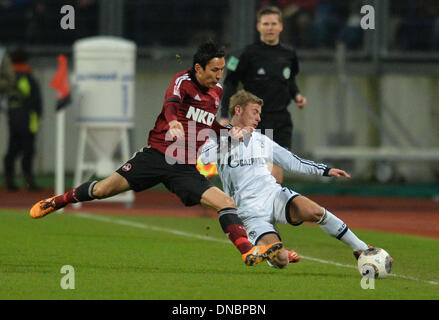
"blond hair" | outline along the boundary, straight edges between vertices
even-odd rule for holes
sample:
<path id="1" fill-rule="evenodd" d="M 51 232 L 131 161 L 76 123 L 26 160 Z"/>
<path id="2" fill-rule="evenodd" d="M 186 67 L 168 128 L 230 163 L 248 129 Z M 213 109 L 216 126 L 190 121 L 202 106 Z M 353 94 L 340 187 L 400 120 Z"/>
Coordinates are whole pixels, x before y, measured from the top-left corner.
<path id="1" fill-rule="evenodd" d="M 279 18 L 279 22 L 283 23 L 282 22 L 282 13 L 280 9 L 278 7 L 274 6 L 265 6 L 258 10 L 256 17 L 257 18 L 257 22 L 260 22 L 262 16 L 264 15 L 273 14 L 277 14 Z"/>
<path id="2" fill-rule="evenodd" d="M 262 99 L 245 90 L 240 90 L 234 94 L 230 99 L 229 108 L 229 112 L 232 117 L 235 115 L 235 107 L 239 105 L 240 106 L 244 108 L 250 103 L 254 103 L 259 105 L 262 107 L 264 103 Z"/>

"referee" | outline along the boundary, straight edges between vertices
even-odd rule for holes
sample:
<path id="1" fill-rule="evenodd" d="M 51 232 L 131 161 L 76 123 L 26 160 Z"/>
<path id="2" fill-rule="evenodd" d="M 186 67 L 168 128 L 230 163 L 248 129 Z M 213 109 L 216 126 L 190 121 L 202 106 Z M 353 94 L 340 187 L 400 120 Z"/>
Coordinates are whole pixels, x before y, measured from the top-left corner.
<path id="1" fill-rule="evenodd" d="M 244 89 L 264 100 L 264 106 L 261 116 L 261 121 L 258 128 L 262 130 L 273 129 L 273 140 L 286 149 L 291 149 L 291 141 L 293 126 L 290 113 L 287 108 L 291 100 L 294 100 L 299 108 L 304 108 L 307 102 L 306 98 L 300 94 L 295 78 L 299 71 L 298 61 L 295 51 L 281 44 L 279 38 L 283 28 L 281 11 L 277 7 L 269 6 L 259 10 L 257 14 L 257 29 L 260 35 L 260 41 L 246 47 L 239 57 L 231 56 L 227 64 L 227 75 L 224 82 L 224 93 L 222 101 L 220 123 L 225 126 L 228 122 L 228 110 L 230 97 L 236 92 L 239 82 L 243 84 Z M 272 174 L 278 183 L 283 183 L 283 171 L 280 167 L 273 165 Z"/>

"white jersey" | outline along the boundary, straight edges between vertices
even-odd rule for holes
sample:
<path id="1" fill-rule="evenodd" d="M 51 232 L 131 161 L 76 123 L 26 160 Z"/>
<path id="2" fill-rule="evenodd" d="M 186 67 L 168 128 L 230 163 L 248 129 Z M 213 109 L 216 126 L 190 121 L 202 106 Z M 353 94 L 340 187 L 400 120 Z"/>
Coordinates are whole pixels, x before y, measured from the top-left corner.
<path id="1" fill-rule="evenodd" d="M 288 171 L 314 175 L 327 175 L 329 168 L 325 165 L 302 159 L 285 149 L 269 138 L 256 130 L 242 142 L 232 141 L 227 137 L 221 137 L 219 147 L 216 141 L 208 140 L 202 149 L 200 159 L 204 164 L 211 163 L 216 163 L 223 186 L 223 190 L 234 199 L 238 208 L 238 213 L 243 219 L 263 215 L 273 211 L 273 202 L 271 198 L 282 190 L 282 186 L 278 184 L 268 169 L 267 165 L 272 163 Z"/>

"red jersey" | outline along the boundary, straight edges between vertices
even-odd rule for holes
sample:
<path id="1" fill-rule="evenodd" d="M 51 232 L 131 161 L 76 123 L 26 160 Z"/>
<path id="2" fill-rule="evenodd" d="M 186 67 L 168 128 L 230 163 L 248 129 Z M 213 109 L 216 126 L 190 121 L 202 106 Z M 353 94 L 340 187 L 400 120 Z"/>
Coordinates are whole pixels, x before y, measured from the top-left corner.
<path id="1" fill-rule="evenodd" d="M 206 141 L 211 130 L 214 130 L 217 135 L 221 129 L 227 129 L 219 124 L 216 120 L 216 116 L 223 91 L 220 83 L 211 89 L 203 87 L 199 84 L 192 69 L 189 69 L 176 74 L 166 92 L 162 110 L 156 121 L 154 128 L 149 132 L 148 145 L 168 156 L 170 156 L 182 163 L 191 164 L 196 165 L 198 150 Z M 166 137 L 169 127 L 168 123 L 173 120 L 178 120 L 182 125 L 185 132 L 185 138 L 180 141 L 173 141 L 171 137 Z"/>

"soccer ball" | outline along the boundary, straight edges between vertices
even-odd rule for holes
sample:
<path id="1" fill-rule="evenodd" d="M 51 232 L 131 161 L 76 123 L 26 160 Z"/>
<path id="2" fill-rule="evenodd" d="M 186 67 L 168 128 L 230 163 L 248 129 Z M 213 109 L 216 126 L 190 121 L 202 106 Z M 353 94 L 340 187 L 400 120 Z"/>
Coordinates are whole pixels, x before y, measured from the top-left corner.
<path id="1" fill-rule="evenodd" d="M 392 261 L 391 257 L 384 249 L 380 248 L 369 248 L 361 253 L 358 259 L 358 269 L 360 273 L 363 276 L 370 278 L 386 278 L 390 274 L 392 266 Z"/>

